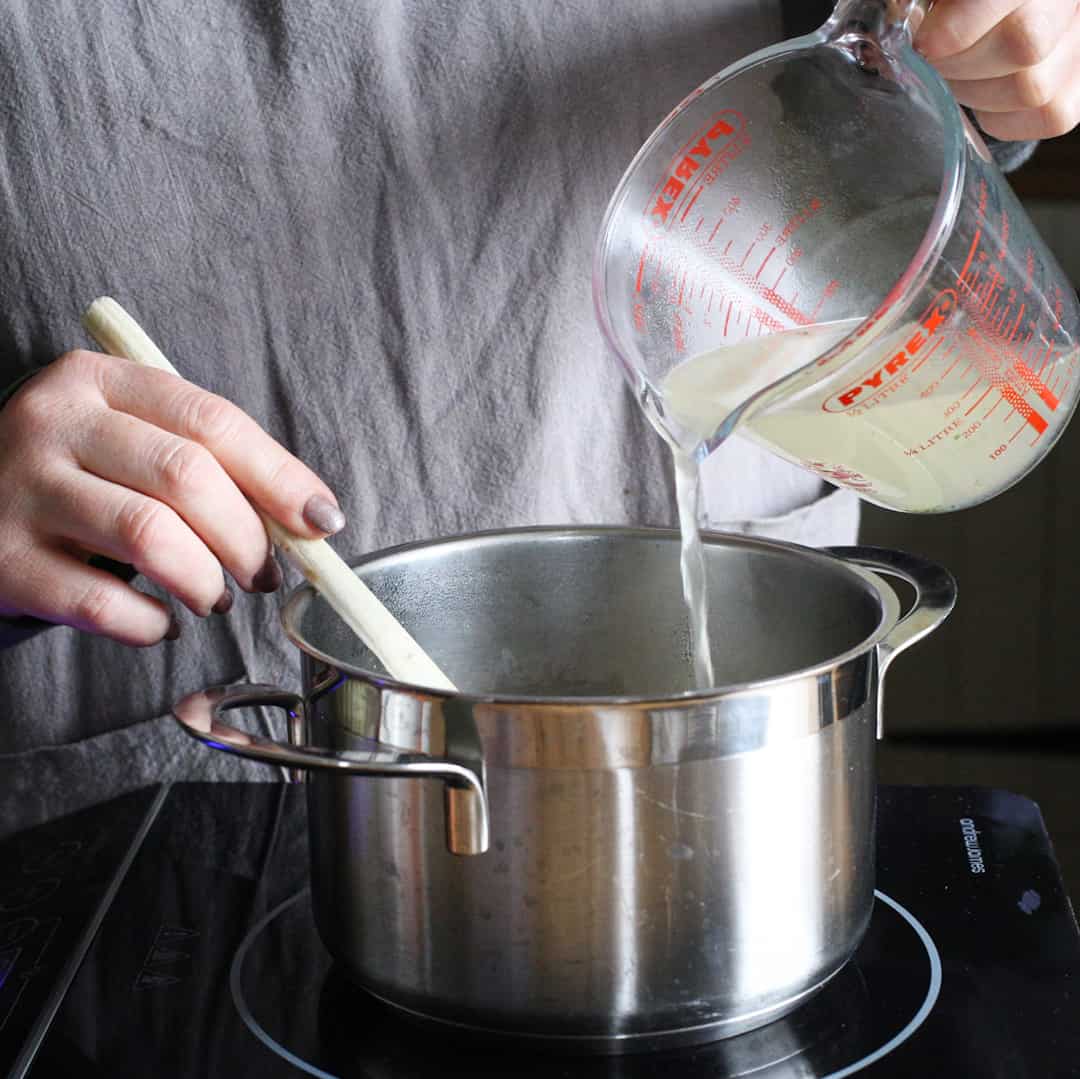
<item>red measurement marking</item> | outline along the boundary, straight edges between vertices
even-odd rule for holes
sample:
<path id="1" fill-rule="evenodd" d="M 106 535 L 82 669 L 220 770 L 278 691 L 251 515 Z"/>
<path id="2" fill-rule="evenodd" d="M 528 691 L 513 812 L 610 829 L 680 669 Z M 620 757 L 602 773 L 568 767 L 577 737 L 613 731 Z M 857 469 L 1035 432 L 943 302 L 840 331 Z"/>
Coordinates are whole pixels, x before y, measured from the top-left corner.
<path id="1" fill-rule="evenodd" d="M 1013 407 L 1015 411 L 1025 419 L 1026 423 L 1031 425 L 1038 434 L 1042 434 L 1048 426 L 1046 420 L 1033 409 L 1011 385 L 1005 383 L 1000 386 L 1001 393 Z"/>
<path id="2" fill-rule="evenodd" d="M 964 280 L 975 254 L 981 234 L 981 225 L 976 231 L 964 265 L 959 274 L 958 283 L 963 284 Z"/>
<path id="3" fill-rule="evenodd" d="M 961 357 L 957 355 L 957 357 L 945 372 L 941 376 L 942 383 L 946 379 L 951 372 L 960 361 Z"/>
<path id="4" fill-rule="evenodd" d="M 698 222 L 695 228 L 695 233 L 699 231 L 704 223 L 704 218 L 700 216 Z"/>
<path id="5" fill-rule="evenodd" d="M 677 303 L 676 305 L 682 307 L 683 298 L 687 275 L 684 271 L 680 285 Z"/>
<path id="6" fill-rule="evenodd" d="M 779 285 L 782 279 L 786 272 L 787 267 L 785 266 L 774 283 L 772 287 L 775 290 Z"/>
<path id="7" fill-rule="evenodd" d="M 693 195 L 689 200 L 680 218 L 680 222 L 684 222 L 692 207 L 704 189 L 704 186 L 699 186 Z"/>
<path id="8" fill-rule="evenodd" d="M 729 274 L 768 305 L 788 318 L 792 323 L 802 326 L 810 325 L 813 321 L 810 317 L 794 306 L 793 302 L 785 299 L 772 288 L 762 283 L 742 269 L 742 263 L 736 266 L 731 262 L 720 259 L 721 269 Z M 791 328 L 760 312 L 755 313 L 769 321 L 769 325 L 776 330 L 783 330 Z M 746 262 L 746 255 L 742 260 Z"/>
<path id="9" fill-rule="evenodd" d="M 747 250 L 744 255 L 737 267 L 741 270 L 756 245 L 756 241 L 754 241 Z"/>
<path id="10" fill-rule="evenodd" d="M 987 370 L 986 360 L 980 365 L 991 385 L 998 387 L 1002 395 L 1035 431 L 1040 435 L 1047 429 L 1047 421 L 1026 401 L 1024 397 L 995 370 Z M 1022 360 L 1016 359 L 1013 365 L 1014 371 L 1019 374 L 1027 386 L 1035 390 L 1037 394 L 1053 411 L 1057 406 L 1057 401 L 1031 368 L 1024 364 Z M 994 354 L 988 342 L 981 338 L 974 325 L 969 332 L 975 344 L 977 351 L 973 362 L 978 362 L 985 353 Z"/>
<path id="11" fill-rule="evenodd" d="M 981 376 L 973 382 L 960 398 L 961 402 L 982 382 Z"/>
<path id="12" fill-rule="evenodd" d="M 656 268 L 653 275 L 653 283 L 659 283 L 663 275 L 664 258 L 662 255 L 658 257 Z"/>
<path id="13" fill-rule="evenodd" d="M 1015 440 L 1026 428 L 1026 424 L 1022 424 L 1017 430 L 1007 441 L 1010 443 Z M 1006 422 L 1015 412 L 1015 408 L 1006 418 Z"/>
<path id="14" fill-rule="evenodd" d="M 636 281 L 635 292 L 640 293 L 642 288 L 643 277 L 648 255 L 649 247 L 647 242 L 643 249 L 639 264 Z"/>
<path id="15" fill-rule="evenodd" d="M 1053 352 L 1053 348 L 1052 344 L 1048 344 L 1046 354 L 1045 354 L 1041 365 L 1038 372 L 1038 377 L 1042 377 L 1044 371 L 1047 365 L 1051 360 Z"/>
<path id="16" fill-rule="evenodd" d="M 984 298 L 980 307 L 980 312 L 988 306 L 999 283 L 1003 280 L 1000 274 L 995 270 L 991 275 L 988 282 Z"/>
<path id="17" fill-rule="evenodd" d="M 982 403 L 986 396 L 992 392 L 994 386 L 988 386 L 984 392 L 970 408 L 965 411 L 965 416 L 969 415 Z"/>
<path id="18" fill-rule="evenodd" d="M 983 417 L 984 420 L 988 419 L 993 412 L 997 409 L 1004 400 L 1004 398 L 999 396 L 997 401 Z"/>
<path id="19" fill-rule="evenodd" d="M 724 218 L 720 218 L 717 222 L 709 236 L 707 243 L 711 243 L 715 237 L 717 232 L 723 223 Z"/>
<path id="20" fill-rule="evenodd" d="M 727 255 L 733 241 L 729 239 L 723 251 L 723 255 Z"/>
<path id="21" fill-rule="evenodd" d="M 943 342 L 944 338 L 939 337 L 923 357 L 918 360 L 911 368 L 911 374 L 916 371 L 929 359 L 930 359 Z"/>
<path id="22" fill-rule="evenodd" d="M 1011 331 L 1007 339 L 1008 344 L 1012 342 L 1017 332 L 1026 305 L 1022 303 Z"/>
<path id="23" fill-rule="evenodd" d="M 1042 370 L 1037 374 L 1029 367 L 1018 359 L 1014 364 L 1014 368 L 1028 386 L 1032 388 L 1044 403 L 1053 411 L 1058 407 L 1059 401 L 1041 379 Z"/>
<path id="24" fill-rule="evenodd" d="M 771 257 L 777 248 L 773 246 L 765 257 L 754 276 L 754 279 L 757 280 Z"/>
<path id="25" fill-rule="evenodd" d="M 1055 411 L 1060 403 L 1059 399 L 1054 393 L 1052 388 L 1044 385 L 1041 389 L 1036 390 L 1038 395 L 1051 411 Z"/>
<path id="26" fill-rule="evenodd" d="M 714 291 L 710 289 L 710 296 L 706 310 L 706 314 L 712 311 L 711 310 L 714 298 Z"/>
<path id="27" fill-rule="evenodd" d="M 729 301 L 727 313 L 725 317 L 723 333 L 726 336 L 728 332 L 728 328 L 733 305 L 733 301 Z"/>

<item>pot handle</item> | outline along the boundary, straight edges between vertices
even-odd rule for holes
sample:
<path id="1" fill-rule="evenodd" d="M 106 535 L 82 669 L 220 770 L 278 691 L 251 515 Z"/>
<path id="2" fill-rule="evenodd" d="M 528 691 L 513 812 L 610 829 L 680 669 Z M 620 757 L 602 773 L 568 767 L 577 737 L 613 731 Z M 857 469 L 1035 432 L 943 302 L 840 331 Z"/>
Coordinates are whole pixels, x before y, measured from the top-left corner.
<path id="1" fill-rule="evenodd" d="M 908 583 L 915 591 L 914 604 L 877 646 L 879 671 L 882 678 L 895 656 L 928 634 L 943 622 L 955 605 L 957 597 L 957 584 L 952 574 L 942 566 L 913 555 L 885 548 L 866 546 L 838 546 L 825 548 L 828 553 L 882 575 L 898 577 Z M 882 698 L 882 688 L 878 686 L 878 739 L 884 737 Z"/>
<path id="2" fill-rule="evenodd" d="M 337 751 L 303 744 L 304 704 L 302 697 L 276 686 L 257 684 L 212 687 L 185 697 L 174 706 L 173 715 L 187 733 L 208 746 L 254 760 L 291 769 L 332 771 L 345 775 L 392 778 L 436 778 L 445 782 L 446 839 L 449 852 L 461 855 L 483 854 L 489 847 L 488 805 L 483 779 L 473 769 L 454 761 L 394 750 L 374 742 L 371 752 Z M 222 719 L 224 711 L 247 706 L 277 706 L 288 712 L 290 744 L 240 730 Z"/>

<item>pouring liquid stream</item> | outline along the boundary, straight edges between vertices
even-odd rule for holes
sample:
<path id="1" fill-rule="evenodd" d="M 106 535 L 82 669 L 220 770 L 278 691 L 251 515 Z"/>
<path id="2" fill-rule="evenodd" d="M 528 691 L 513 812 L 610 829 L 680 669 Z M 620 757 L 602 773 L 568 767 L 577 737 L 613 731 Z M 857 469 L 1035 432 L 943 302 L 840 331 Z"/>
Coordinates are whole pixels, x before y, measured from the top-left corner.
<path id="1" fill-rule="evenodd" d="M 681 446 L 665 433 L 672 452 L 676 498 L 681 539 L 681 577 L 690 630 L 694 688 L 700 690 L 714 688 L 715 682 L 708 622 L 708 592 L 701 532 L 701 448 L 736 410 L 754 394 L 806 364 L 847 335 L 862 320 L 853 319 L 781 333 L 695 355 L 674 368 L 663 382 L 662 395 L 667 407 L 691 437 Z"/>
<path id="2" fill-rule="evenodd" d="M 701 496 L 700 467 L 697 460 L 673 445 L 672 449 L 677 507 L 681 534 L 681 570 L 683 594 L 689 619 L 695 689 L 709 689 L 715 684 L 708 624 L 708 593 L 704 559 L 704 550 L 700 533 L 700 512 Z"/>

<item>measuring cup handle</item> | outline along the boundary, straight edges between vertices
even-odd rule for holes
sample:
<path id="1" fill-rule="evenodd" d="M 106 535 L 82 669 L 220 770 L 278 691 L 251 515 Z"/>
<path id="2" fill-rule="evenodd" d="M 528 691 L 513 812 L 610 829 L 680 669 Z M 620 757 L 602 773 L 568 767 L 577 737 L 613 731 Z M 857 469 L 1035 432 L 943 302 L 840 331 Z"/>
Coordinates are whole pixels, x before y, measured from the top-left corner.
<path id="1" fill-rule="evenodd" d="M 834 40 L 852 31 L 873 37 L 885 43 L 901 34 L 909 44 L 932 5 L 933 0 L 849 0 L 838 0 L 832 13 L 818 33 L 828 40 Z"/>
<path id="2" fill-rule="evenodd" d="M 209 746 L 250 759 L 294 769 L 327 771 L 345 775 L 393 778 L 433 778 L 442 780 L 446 789 L 446 842 L 451 853 L 467 855 L 485 853 L 489 844 L 488 802 L 482 777 L 462 763 L 421 754 L 407 753 L 372 742 L 372 750 L 360 753 L 318 747 L 303 743 L 304 699 L 277 686 L 255 684 L 213 687 L 187 696 L 174 705 L 173 716 L 188 734 Z M 290 719 L 289 729 L 291 745 L 241 730 L 223 720 L 225 711 L 248 706 L 275 706 L 285 709 Z"/>
<path id="3" fill-rule="evenodd" d="M 855 563 L 877 574 L 899 578 L 909 584 L 915 591 L 914 601 L 910 609 L 878 644 L 879 683 L 878 688 L 878 738 L 883 737 L 883 677 L 895 656 L 928 634 L 943 622 L 955 605 L 957 597 L 957 584 L 951 573 L 942 566 L 916 556 L 890 549 L 867 546 L 837 546 L 826 548 L 829 553 L 846 561 Z"/>

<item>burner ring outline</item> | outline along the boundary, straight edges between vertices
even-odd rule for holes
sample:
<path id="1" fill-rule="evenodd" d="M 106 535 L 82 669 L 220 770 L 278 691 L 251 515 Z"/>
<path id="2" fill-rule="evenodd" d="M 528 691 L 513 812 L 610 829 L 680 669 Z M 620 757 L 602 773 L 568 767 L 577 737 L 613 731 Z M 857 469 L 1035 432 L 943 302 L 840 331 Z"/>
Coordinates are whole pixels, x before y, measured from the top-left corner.
<path id="1" fill-rule="evenodd" d="M 903 918 L 916 933 L 926 952 L 930 966 L 930 977 L 926 996 L 914 1015 L 898 1033 L 877 1049 L 851 1064 L 828 1074 L 822 1079 L 844 1079 L 862 1070 L 886 1056 L 910 1038 L 923 1023 L 935 1004 L 940 993 L 943 977 L 940 955 L 929 933 L 918 919 L 897 901 L 875 888 L 875 899 L 883 902 Z"/>
<path id="2" fill-rule="evenodd" d="M 888 1055 L 911 1037 L 923 1023 L 938 999 L 943 979 L 941 958 L 933 939 L 919 920 L 899 902 L 875 888 L 874 896 L 895 912 L 914 930 L 926 952 L 930 967 L 930 975 L 926 996 L 908 1023 L 889 1040 L 875 1050 L 851 1064 L 828 1074 L 821 1079 L 846 1079 Z M 248 932 L 239 946 L 230 968 L 230 988 L 234 1003 L 246 1026 L 264 1046 L 302 1071 L 319 1079 L 340 1079 L 340 1077 L 325 1071 L 299 1057 L 269 1035 L 248 1008 L 242 991 L 241 980 L 244 959 L 258 935 L 269 923 L 301 899 L 309 889 L 304 888 L 285 900 L 260 919 Z"/>

